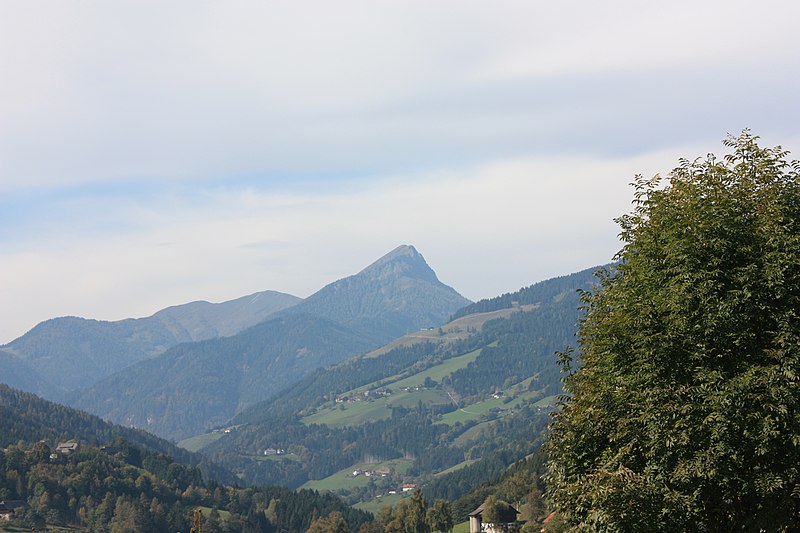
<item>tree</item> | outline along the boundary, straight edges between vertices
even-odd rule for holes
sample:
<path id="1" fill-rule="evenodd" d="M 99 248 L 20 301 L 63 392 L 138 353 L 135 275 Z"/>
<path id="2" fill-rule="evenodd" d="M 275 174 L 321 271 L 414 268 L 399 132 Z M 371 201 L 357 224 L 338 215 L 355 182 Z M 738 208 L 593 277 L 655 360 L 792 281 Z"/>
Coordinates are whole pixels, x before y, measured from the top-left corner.
<path id="1" fill-rule="evenodd" d="M 492 524 L 496 530 L 500 528 L 506 530 L 509 522 L 514 522 L 516 518 L 516 514 L 510 504 L 502 500 L 497 499 L 494 495 L 489 495 L 483 503 L 482 522 L 486 524 Z"/>
<path id="2" fill-rule="evenodd" d="M 634 531 L 785 531 L 800 523 L 800 196 L 800 164 L 786 162 L 787 151 L 758 147 L 757 138 L 746 131 L 723 142 L 733 152 L 721 159 L 682 160 L 663 186 L 659 178 L 635 180 L 634 211 L 618 219 L 624 244 L 615 267 L 599 274 L 599 289 L 584 295 L 586 315 L 580 325 L 578 359 L 569 350 L 562 355 L 566 394 L 552 427 L 548 449 L 549 498 L 561 517 L 575 530 Z"/>
<path id="3" fill-rule="evenodd" d="M 427 502 L 421 490 L 415 489 L 408 501 L 404 522 L 405 529 L 407 533 L 426 533 L 427 529 L 427 525 L 425 520 L 427 509 Z"/>
<path id="4" fill-rule="evenodd" d="M 436 499 L 433 506 L 426 512 L 426 522 L 430 531 L 437 531 L 443 533 L 450 533 L 454 526 L 454 521 L 450 504 L 444 500 Z"/>
<path id="5" fill-rule="evenodd" d="M 307 533 L 349 533 L 350 530 L 342 514 L 342 513 L 335 511 L 326 516 L 313 521 L 308 528 Z"/>

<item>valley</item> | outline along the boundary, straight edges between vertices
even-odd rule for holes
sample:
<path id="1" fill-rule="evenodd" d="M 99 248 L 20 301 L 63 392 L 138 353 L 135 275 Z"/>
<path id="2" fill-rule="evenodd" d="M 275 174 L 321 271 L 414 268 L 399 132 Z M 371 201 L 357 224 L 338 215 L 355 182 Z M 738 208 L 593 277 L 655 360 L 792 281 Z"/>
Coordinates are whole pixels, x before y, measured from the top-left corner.
<path id="1" fill-rule="evenodd" d="M 178 457 L 185 453 L 205 469 L 203 475 L 244 486 L 280 486 L 332 496 L 355 508 L 375 513 L 386 504 L 395 504 L 419 489 L 431 500 L 472 501 L 471 490 L 501 474 L 507 467 L 536 453 L 561 385 L 555 353 L 573 344 L 579 313 L 579 290 L 588 290 L 594 281 L 593 269 L 539 283 L 492 299 L 471 303 L 440 282 L 413 247 L 400 247 L 355 275 L 330 284 L 311 297 L 278 310 L 264 320 L 233 335 L 173 345 L 65 397 L 69 402 L 123 424 L 153 431 L 177 442 L 181 448 L 163 448 Z M 204 508 L 230 514 L 229 508 L 212 499 Z M 273 524 L 282 518 L 265 510 Z"/>

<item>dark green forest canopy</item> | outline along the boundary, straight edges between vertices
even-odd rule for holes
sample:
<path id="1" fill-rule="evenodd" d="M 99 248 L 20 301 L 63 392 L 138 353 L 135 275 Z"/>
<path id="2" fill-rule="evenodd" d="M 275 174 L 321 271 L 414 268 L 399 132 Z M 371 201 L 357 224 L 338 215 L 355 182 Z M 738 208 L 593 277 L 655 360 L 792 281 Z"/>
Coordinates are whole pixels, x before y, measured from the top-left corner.
<path id="1" fill-rule="evenodd" d="M 199 454 L 191 453 L 146 432 L 111 424 L 93 416 L 0 384 L 0 500 L 22 500 L 28 508 L 14 513 L 16 524 L 41 529 L 45 523 L 74 527 L 93 532 L 122 531 L 189 531 L 192 510 L 199 506 L 220 511 L 212 514 L 203 530 L 209 533 L 241 532 L 305 531 L 314 518 L 339 511 L 353 530 L 370 518 L 370 514 L 350 508 L 334 495 L 305 490 L 295 492 L 283 487 L 238 488 L 234 476 Z M 78 442 L 77 449 L 69 454 L 56 453 L 56 445 L 63 441 Z"/>
<path id="2" fill-rule="evenodd" d="M 721 158 L 682 160 L 665 181 L 636 177 L 633 212 L 618 219 L 624 244 L 617 266 L 606 271 L 600 289 L 585 296 L 587 315 L 578 334 L 582 353 L 576 362 L 568 352 L 564 358 L 568 396 L 551 430 L 548 472 L 551 502 L 576 530 L 635 531 L 680 531 L 789 530 L 800 521 L 800 325 L 800 164 L 787 161 L 784 149 L 759 147 L 757 138 L 747 131 L 724 142 L 732 152 Z"/>

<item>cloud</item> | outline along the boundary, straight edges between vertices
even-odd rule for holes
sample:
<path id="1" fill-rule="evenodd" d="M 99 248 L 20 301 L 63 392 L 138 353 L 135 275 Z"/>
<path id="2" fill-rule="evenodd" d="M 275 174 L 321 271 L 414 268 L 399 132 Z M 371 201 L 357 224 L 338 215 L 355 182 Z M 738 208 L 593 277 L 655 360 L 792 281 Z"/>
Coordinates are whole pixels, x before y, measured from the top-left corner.
<path id="1" fill-rule="evenodd" d="M 0 339 L 18 335 L 38 321 L 62 313 L 111 319 L 149 314 L 162 307 L 197 298 L 221 300 L 268 288 L 306 295 L 334 279 L 351 274 L 400 243 L 414 243 L 443 278 L 471 298 L 485 297 L 609 259 L 618 246 L 612 218 L 627 210 L 631 175 L 668 170 L 678 158 L 721 151 L 720 138 L 749 126 L 769 144 L 800 147 L 797 64 L 800 41 L 792 25 L 800 13 L 800 5 L 780 0 L 647 3 L 633 1 L 595 2 L 342 2 L 5 2 L 0 5 L 0 297 Z"/>
<path id="2" fill-rule="evenodd" d="M 676 144 L 700 122 L 703 135 L 719 136 L 719 121 L 730 116 L 736 130 L 761 120 L 771 127 L 796 123 L 794 64 L 799 40 L 790 25 L 800 14 L 800 7 L 784 2 L 677 2 L 660 5 L 626 1 L 609 3 L 447 2 L 360 3 L 170 2 L 4 3 L 0 10 L 0 62 L 5 81 L 0 88 L 0 191 L 113 181 L 206 181 L 254 173 L 276 182 L 298 173 L 324 178 L 331 173 L 371 174 L 447 165 L 465 158 L 474 161 L 529 154 L 537 148 L 575 154 L 588 150 L 652 150 L 665 139 Z M 613 127 L 614 142 L 598 138 Z"/>
<path id="3" fill-rule="evenodd" d="M 199 299 L 222 301 L 267 288 L 306 296 L 330 282 L 356 272 L 400 243 L 415 244 L 444 281 L 473 299 L 491 296 L 556 275 L 608 261 L 617 250 L 616 229 L 611 219 L 628 210 L 628 184 L 637 168 L 650 171 L 668 156 L 662 153 L 617 161 L 533 158 L 504 160 L 484 165 L 375 177 L 339 191 L 332 190 L 294 194 L 264 189 L 228 187 L 151 191 L 147 200 L 118 196 L 99 201 L 93 196 L 70 199 L 48 226 L 29 226 L 17 245 L 0 248 L 0 297 L 16 305 L 0 307 L 2 334 L 9 340 L 42 319 L 65 314 L 110 319 L 148 315 L 168 305 Z"/>

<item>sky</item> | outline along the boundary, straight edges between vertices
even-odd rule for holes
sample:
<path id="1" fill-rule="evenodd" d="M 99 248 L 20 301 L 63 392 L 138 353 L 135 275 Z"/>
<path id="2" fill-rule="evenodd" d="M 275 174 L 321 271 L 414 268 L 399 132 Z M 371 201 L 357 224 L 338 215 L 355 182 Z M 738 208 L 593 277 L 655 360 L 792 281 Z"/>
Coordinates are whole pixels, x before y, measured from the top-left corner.
<path id="1" fill-rule="evenodd" d="M 473 301 L 609 261 L 621 246 L 614 218 L 629 211 L 634 175 L 667 174 L 680 159 L 726 153 L 721 140 L 748 127 L 766 146 L 782 145 L 800 159 L 800 57 L 800 3 L 783 1 L 490 1 L 272 2 L 7 0 L 0 3 L 0 344 L 11 341 L 47 318 L 69 315 L 106 320 L 147 316 L 167 306 L 198 300 L 222 301 L 269 289 L 306 297 L 328 283 L 357 272 L 401 244 L 414 244 L 442 280 Z"/>

